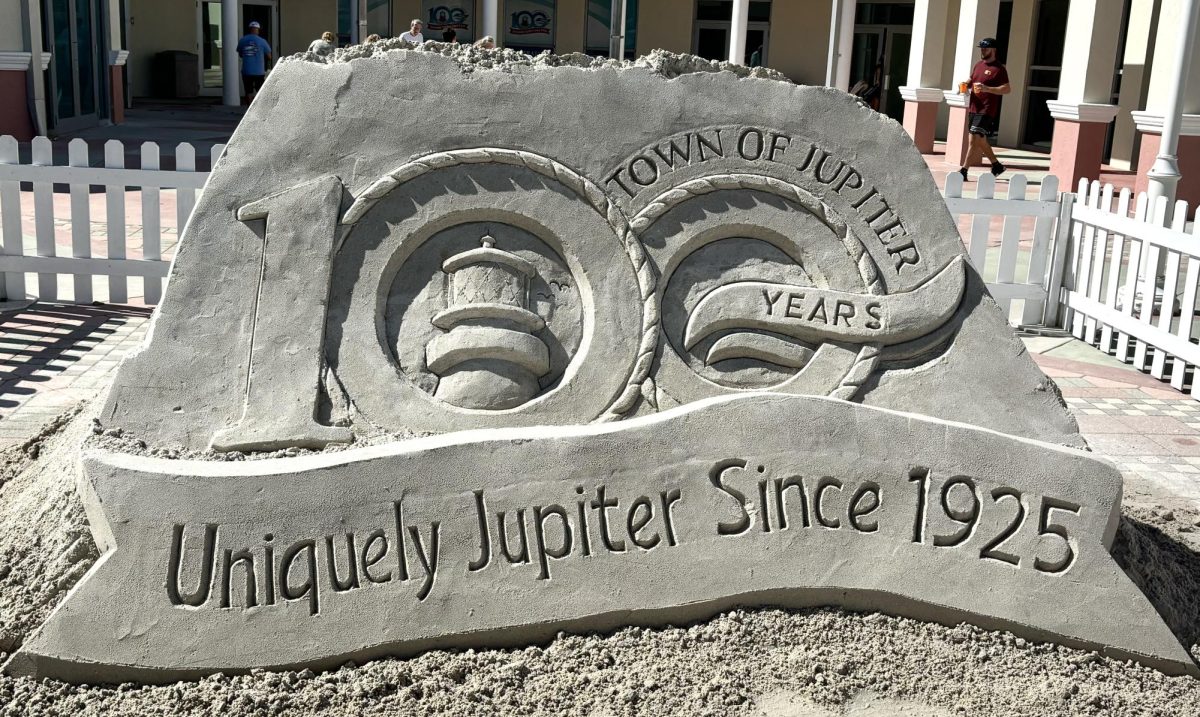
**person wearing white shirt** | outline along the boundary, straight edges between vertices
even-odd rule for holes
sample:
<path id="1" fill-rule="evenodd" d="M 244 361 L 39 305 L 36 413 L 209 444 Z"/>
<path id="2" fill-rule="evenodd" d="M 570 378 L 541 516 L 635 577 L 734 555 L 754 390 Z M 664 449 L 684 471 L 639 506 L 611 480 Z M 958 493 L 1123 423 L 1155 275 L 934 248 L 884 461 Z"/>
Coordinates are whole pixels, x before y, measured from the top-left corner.
<path id="1" fill-rule="evenodd" d="M 422 33 L 422 24 L 420 20 L 415 19 L 411 21 L 410 31 L 403 33 L 400 37 L 401 40 L 417 45 L 423 44 L 424 40 Z"/>

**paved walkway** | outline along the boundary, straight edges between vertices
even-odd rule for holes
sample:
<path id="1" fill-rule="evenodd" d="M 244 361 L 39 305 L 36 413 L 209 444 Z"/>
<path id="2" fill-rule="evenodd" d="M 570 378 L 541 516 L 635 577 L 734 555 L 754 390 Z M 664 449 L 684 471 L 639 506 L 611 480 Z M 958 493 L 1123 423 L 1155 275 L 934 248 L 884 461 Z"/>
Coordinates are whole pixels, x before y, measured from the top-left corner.
<path id="1" fill-rule="evenodd" d="M 36 304 L 24 310 L 0 312 L 0 448 L 21 444 L 34 435 L 57 415 L 100 390 L 122 358 L 141 343 L 149 322 L 150 310 L 146 308 L 103 305 L 83 306 L 48 304 Z"/>

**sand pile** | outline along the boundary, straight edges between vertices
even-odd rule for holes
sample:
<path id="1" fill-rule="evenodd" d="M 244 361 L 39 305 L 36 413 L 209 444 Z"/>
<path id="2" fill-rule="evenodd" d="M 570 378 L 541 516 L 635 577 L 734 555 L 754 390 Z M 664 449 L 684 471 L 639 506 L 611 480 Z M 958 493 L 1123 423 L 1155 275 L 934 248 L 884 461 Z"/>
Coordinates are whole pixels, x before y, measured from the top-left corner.
<path id="1" fill-rule="evenodd" d="M 1200 715 L 1200 681 L 1185 677 L 1171 678 L 1135 664 L 964 625 L 951 628 L 876 614 L 855 614 L 836 609 L 801 611 L 736 610 L 695 625 L 657 629 L 629 628 L 610 635 L 561 635 L 551 643 L 519 650 L 435 651 L 410 660 L 381 660 L 322 674 L 307 671 L 208 677 L 198 682 L 167 685 L 74 686 L 56 682 L 0 677 L 0 715 L 240 715 L 379 714 L 456 715 L 496 714 L 663 715 L 814 715 Z M 45 434 L 1 457 L 0 490 L 0 658 L 21 645 L 97 557 L 74 487 L 74 450 L 92 432 L 93 404 L 53 425 Z M 1163 614 L 1171 628 L 1200 656 L 1200 553 L 1190 546 L 1200 514 L 1182 505 L 1171 506 L 1134 491 L 1114 553 Z"/>

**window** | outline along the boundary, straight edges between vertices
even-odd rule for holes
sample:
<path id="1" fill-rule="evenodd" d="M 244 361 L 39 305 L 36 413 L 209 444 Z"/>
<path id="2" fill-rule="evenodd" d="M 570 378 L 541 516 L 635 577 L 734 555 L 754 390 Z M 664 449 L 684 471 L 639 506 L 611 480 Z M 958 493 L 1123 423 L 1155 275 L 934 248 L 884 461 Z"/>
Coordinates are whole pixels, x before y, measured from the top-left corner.
<path id="1" fill-rule="evenodd" d="M 610 31 L 613 0 L 588 0 L 585 51 L 588 55 L 608 57 L 610 49 Z M 626 0 L 625 45 L 625 57 L 629 59 L 636 55 L 636 36 L 638 9 L 638 0 Z"/>

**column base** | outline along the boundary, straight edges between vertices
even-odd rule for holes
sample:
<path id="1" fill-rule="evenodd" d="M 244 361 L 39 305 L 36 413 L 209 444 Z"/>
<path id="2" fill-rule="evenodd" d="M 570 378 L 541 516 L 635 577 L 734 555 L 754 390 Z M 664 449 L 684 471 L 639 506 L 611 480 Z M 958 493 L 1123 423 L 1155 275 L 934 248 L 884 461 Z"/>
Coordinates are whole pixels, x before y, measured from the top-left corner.
<path id="1" fill-rule="evenodd" d="M 26 76 L 27 70 L 16 71 L 8 70 L 0 70 L 0 135 L 11 135 L 20 141 L 27 141 L 33 138 L 36 134 L 34 125 L 29 115 Z"/>
<path id="2" fill-rule="evenodd" d="M 1060 186 L 1066 191 L 1071 191 L 1081 178 L 1095 180 L 1099 178 L 1103 157 L 1104 144 L 1108 123 L 1088 122 L 1074 122 L 1056 118 L 1051 147 L 1051 158 L 1049 172 L 1060 180 Z"/>
<path id="3" fill-rule="evenodd" d="M 1051 148 L 1050 174 L 1057 176 L 1064 191 L 1071 191 L 1082 177 L 1093 180 L 1099 179 L 1107 130 L 1119 110 L 1117 106 L 1104 104 L 1049 101 L 1047 105 L 1055 122 Z"/>
<path id="4" fill-rule="evenodd" d="M 1184 114 L 1181 119 L 1179 140 L 1176 154 L 1181 177 L 1177 189 L 1176 198 L 1186 200 L 1192 208 L 1200 205 L 1200 115 Z M 1136 167 L 1135 193 L 1147 191 L 1149 181 L 1147 175 L 1153 166 L 1160 148 L 1163 116 L 1157 113 L 1146 111 L 1136 111 L 1131 113 L 1140 137 L 1140 147 Z"/>
<path id="5" fill-rule="evenodd" d="M 966 107 L 956 106 L 951 106 L 947 128 L 945 162 L 949 165 L 957 168 L 963 166 L 969 145 L 968 137 L 969 115 Z"/>
<path id="6" fill-rule="evenodd" d="M 30 106 L 27 87 L 27 76 L 31 63 L 31 52 L 0 52 L 0 135 L 11 135 L 21 141 L 27 141 L 36 135 L 36 125 L 30 114 Z"/>
<path id="7" fill-rule="evenodd" d="M 125 118 L 125 103 L 122 66 L 110 66 L 110 86 L 111 90 L 110 99 L 110 119 L 115 124 L 123 123 Z"/>
<path id="8" fill-rule="evenodd" d="M 900 87 L 900 93 L 905 102 L 903 126 L 913 140 L 916 147 L 923 154 L 932 154 L 935 138 L 938 110 L 943 97 L 941 89 L 906 87 Z"/>
<path id="9" fill-rule="evenodd" d="M 1176 199 L 1186 200 L 1191 208 L 1200 207 L 1200 136 L 1180 134 L 1177 151 L 1178 163 L 1181 177 L 1176 192 Z M 1135 192 L 1147 192 L 1149 182 L 1147 174 L 1153 166 L 1161 145 L 1161 134 L 1142 132 L 1135 184 Z"/>
<path id="10" fill-rule="evenodd" d="M 109 98 L 110 114 L 111 121 L 116 125 L 125 121 L 125 98 L 123 69 L 129 57 L 129 50 L 110 50 L 109 61 L 109 69 L 111 94 Z"/>

